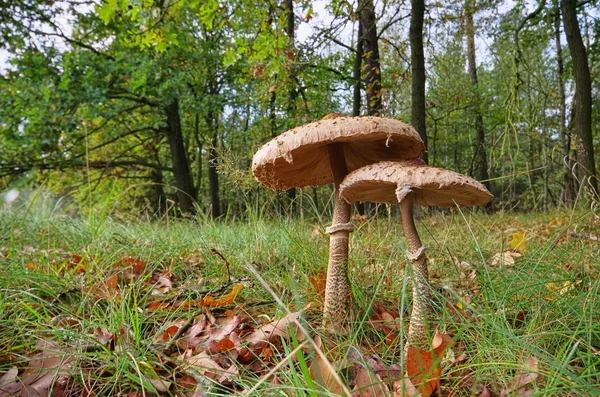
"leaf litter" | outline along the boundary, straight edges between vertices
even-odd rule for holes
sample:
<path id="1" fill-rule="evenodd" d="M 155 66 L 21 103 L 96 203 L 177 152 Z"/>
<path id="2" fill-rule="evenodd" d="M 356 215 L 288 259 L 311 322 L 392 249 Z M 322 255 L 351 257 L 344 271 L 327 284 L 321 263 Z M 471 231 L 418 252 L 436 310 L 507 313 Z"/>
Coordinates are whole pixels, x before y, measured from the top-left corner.
<path id="1" fill-rule="evenodd" d="M 194 299 L 181 293 L 182 284 L 174 277 L 170 267 L 152 271 L 142 259 L 131 256 L 120 259 L 110 266 L 107 277 L 92 269 L 102 262 L 88 255 L 61 254 L 69 259 L 62 271 L 80 274 L 83 280 L 93 280 L 83 285 L 83 292 L 101 300 L 117 299 L 131 283 L 141 283 L 144 291 L 157 300 L 146 302 L 143 312 L 170 319 L 159 324 L 147 347 L 156 353 L 164 366 L 172 371 L 171 375 L 157 369 L 158 378 L 147 377 L 148 381 L 159 395 L 173 395 L 202 396 L 210 387 L 218 387 L 232 394 L 245 392 L 244 376 L 262 377 L 278 366 L 297 365 L 297 359 L 284 363 L 288 346 L 312 338 L 296 325 L 302 318 L 306 308 L 262 324 L 255 320 L 261 316 L 250 315 L 245 304 L 236 304 L 246 285 L 229 280 L 226 290 L 218 287 Z M 306 355 L 312 379 L 333 394 L 345 394 L 344 389 L 334 378 L 331 368 L 343 377 L 353 396 L 434 396 L 441 385 L 443 352 L 451 346 L 450 336 L 437 333 L 428 352 L 409 347 L 402 368 L 399 362 L 391 364 L 385 362 L 374 352 L 355 347 L 349 348 L 347 356 L 341 359 L 323 358 L 304 343 L 298 354 Z M 58 341 L 48 340 L 39 344 L 37 353 L 30 356 L 26 364 L 13 366 L 0 373 L 0 396 L 28 393 L 32 395 L 67 395 L 67 388 L 72 382 L 73 358 L 80 354 L 72 348 L 60 347 Z M 475 396 L 526 396 L 532 393 L 538 375 L 537 358 L 531 356 L 509 386 L 494 395 L 486 385 L 475 383 L 462 390 L 472 390 Z M 402 324 L 398 313 L 376 304 L 369 322 L 375 331 L 382 334 L 384 345 L 401 347 Z M 111 330 L 97 327 L 86 331 L 89 339 L 94 339 L 97 344 L 85 346 L 84 351 L 96 349 L 100 346 L 107 351 L 117 351 L 119 345 L 127 346 L 132 339 L 130 329 Z M 491 266 L 510 265 L 525 252 L 524 237 L 514 236 L 513 250 L 494 255 Z M 465 288 L 475 289 L 476 272 L 473 266 L 455 258 Z M 188 267 L 198 267 L 204 264 L 204 256 L 199 250 L 178 258 Z M 309 278 L 313 288 L 313 295 L 323 295 L 325 274 L 317 273 Z M 559 294 L 567 293 L 572 287 L 566 284 L 547 285 Z M 79 326 L 76 318 L 56 320 L 65 326 Z M 272 376 L 270 381 L 274 387 L 282 383 L 278 377 Z M 467 358 L 457 354 L 456 362 L 464 363 Z M 161 314 L 175 311 L 176 318 Z M 84 395 L 94 395 L 94 388 L 90 388 Z M 30 271 L 40 271 L 33 262 Z"/>

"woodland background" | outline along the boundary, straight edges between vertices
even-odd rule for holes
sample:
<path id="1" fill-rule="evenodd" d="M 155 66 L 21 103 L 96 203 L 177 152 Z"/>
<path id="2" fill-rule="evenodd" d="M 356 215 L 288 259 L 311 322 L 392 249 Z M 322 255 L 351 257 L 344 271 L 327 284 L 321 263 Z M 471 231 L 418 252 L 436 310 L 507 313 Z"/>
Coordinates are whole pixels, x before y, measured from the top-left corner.
<path id="1" fill-rule="evenodd" d="M 377 114 L 410 122 L 427 142 L 429 164 L 469 174 L 486 183 L 494 195 L 496 208 L 540 209 L 586 202 L 597 195 L 596 166 L 599 145 L 600 17 L 597 0 L 541 0 L 537 2 L 501 0 L 378 1 L 242 0 L 97 0 L 0 0 L 0 191 L 40 185 L 79 208 L 91 207 L 110 198 L 119 210 L 158 216 L 168 213 L 242 217 L 252 208 L 297 213 L 305 209 L 322 211 L 328 203 L 332 187 L 308 188 L 276 194 L 258 186 L 251 177 L 251 157 L 259 146 L 284 131 L 336 111 L 349 115 Z"/>

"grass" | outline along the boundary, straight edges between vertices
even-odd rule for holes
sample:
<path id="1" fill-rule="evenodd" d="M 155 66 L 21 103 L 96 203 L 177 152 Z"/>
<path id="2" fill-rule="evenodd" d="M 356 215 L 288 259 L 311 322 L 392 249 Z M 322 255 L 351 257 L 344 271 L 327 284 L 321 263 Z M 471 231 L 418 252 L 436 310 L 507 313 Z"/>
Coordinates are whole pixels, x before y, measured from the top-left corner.
<path id="1" fill-rule="evenodd" d="M 324 233 L 328 217 L 318 222 L 259 217 L 248 224 L 234 221 L 215 223 L 207 220 L 158 222 L 113 220 L 106 213 L 82 219 L 53 214 L 37 214 L 29 209 L 0 212 L 0 371 L 31 366 L 31 357 L 42 354 L 39 341 L 54 341 L 61 355 L 70 361 L 68 392 L 89 395 L 115 395 L 130 392 L 144 395 L 175 393 L 173 387 L 162 393 L 159 379 L 173 382 L 180 368 L 156 348 L 156 341 L 176 319 L 189 318 L 192 312 L 183 309 L 147 310 L 153 302 L 191 299 L 196 301 L 228 282 L 229 275 L 247 286 L 236 298 L 236 306 L 258 324 L 285 316 L 285 312 L 247 269 L 250 262 L 291 312 L 313 303 L 305 318 L 316 334 L 326 335 L 319 327 L 321 298 L 310 280 L 326 270 L 328 239 Z M 477 384 L 485 385 L 495 396 L 510 387 L 530 356 L 538 357 L 537 379 L 527 386 L 538 396 L 600 395 L 600 242 L 570 236 L 570 232 L 599 234 L 600 222 L 590 213 L 485 214 L 452 212 L 425 214 L 416 223 L 428 252 L 438 329 L 452 336 L 457 344 L 446 358 L 441 390 L 443 395 L 476 396 Z M 335 336 L 335 343 L 326 345 L 332 355 L 352 347 L 377 355 L 387 364 L 402 362 L 401 343 L 392 344 L 368 322 L 376 304 L 399 316 L 402 324 L 409 322 L 410 284 L 405 276 L 405 248 L 398 217 L 383 217 L 356 222 L 356 231 L 351 235 L 350 276 L 357 307 L 349 334 Z M 278 359 L 290 361 L 276 372 L 278 381 L 294 395 L 325 395 L 324 391 L 316 392 L 309 370 L 311 353 L 294 351 L 302 342 L 288 338 Z M 495 254 L 509 250 L 513 233 L 524 231 L 526 250 L 514 264 L 490 265 Z M 120 277 L 116 291 L 110 277 L 119 271 L 124 258 L 137 258 L 146 265 L 140 274 L 126 282 Z M 157 296 L 153 277 L 168 270 L 176 287 L 164 296 Z M 250 389 L 261 377 L 241 366 L 236 389 Z M 232 389 L 205 382 L 205 395 L 229 395 Z M 259 395 L 273 387 L 268 380 L 254 394 Z M 113 338 L 110 343 L 99 343 L 102 337 Z M 220 252 L 229 265 L 211 250 Z M 229 307 L 214 310 L 217 316 Z"/>

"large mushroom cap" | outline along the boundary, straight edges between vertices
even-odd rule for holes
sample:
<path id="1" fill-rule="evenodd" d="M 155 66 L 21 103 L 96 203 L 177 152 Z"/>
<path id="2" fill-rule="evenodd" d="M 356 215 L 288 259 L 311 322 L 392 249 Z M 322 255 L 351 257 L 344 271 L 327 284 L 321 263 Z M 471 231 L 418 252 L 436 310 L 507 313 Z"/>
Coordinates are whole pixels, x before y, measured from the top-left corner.
<path id="1" fill-rule="evenodd" d="M 415 194 L 415 204 L 429 206 L 438 206 L 449 207 L 454 206 L 455 202 L 460 205 L 485 205 L 494 197 L 484 185 L 470 177 L 449 170 L 427 166 L 419 159 L 400 162 L 381 162 L 363 167 L 347 175 L 340 185 L 340 195 L 349 203 L 357 201 L 369 201 L 381 203 L 398 204 L 410 190 Z"/>
<path id="2" fill-rule="evenodd" d="M 255 178 L 261 183 L 273 189 L 284 190 L 297 187 L 325 185 L 334 181 L 330 165 L 327 144 L 342 142 L 348 171 L 353 171 L 365 165 L 384 160 L 400 160 L 418 157 L 425 149 L 423 142 L 413 127 L 397 120 L 378 117 L 334 117 L 311 123 L 285 132 L 261 147 L 254 156 L 252 166 Z"/>

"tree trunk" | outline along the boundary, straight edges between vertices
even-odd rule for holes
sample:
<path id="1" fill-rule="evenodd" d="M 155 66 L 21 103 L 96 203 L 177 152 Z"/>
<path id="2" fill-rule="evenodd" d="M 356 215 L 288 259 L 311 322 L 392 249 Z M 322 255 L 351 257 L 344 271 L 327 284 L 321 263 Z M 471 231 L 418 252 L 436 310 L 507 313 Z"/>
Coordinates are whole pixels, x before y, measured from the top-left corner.
<path id="1" fill-rule="evenodd" d="M 218 135 L 216 129 L 216 123 L 212 123 L 211 127 L 214 131 L 214 133 L 211 145 L 209 149 L 209 167 L 208 172 L 211 209 L 211 215 L 212 219 L 218 219 L 221 215 L 220 205 L 219 182 L 217 169 L 218 163 L 218 156 L 217 152 L 218 140 Z"/>
<path id="2" fill-rule="evenodd" d="M 356 117 L 360 116 L 361 104 L 362 72 L 363 43 L 362 28 L 362 23 L 359 17 L 356 44 L 356 52 L 354 60 L 353 71 L 354 86 L 353 87 L 353 109 L 352 116 Z M 360 215 L 365 215 L 365 203 L 358 202 L 354 205 Z"/>
<path id="3" fill-rule="evenodd" d="M 357 36 L 356 43 L 356 53 L 354 61 L 353 70 L 353 77 L 354 81 L 353 92 L 353 110 L 352 115 L 356 117 L 360 116 L 361 102 L 362 72 L 363 43 L 362 28 L 362 23 L 360 18 L 358 24 Z"/>
<path id="4" fill-rule="evenodd" d="M 598 186 L 595 165 L 592 134 L 592 105 L 591 82 L 588 60 L 578 23 L 576 9 L 578 0 L 561 0 L 561 9 L 563 16 L 563 23 L 568 45 L 572 60 L 575 79 L 574 107 L 575 115 L 574 119 L 575 139 L 575 147 L 577 155 L 578 167 L 581 183 L 590 188 L 593 194 L 598 194 Z"/>
<path id="5" fill-rule="evenodd" d="M 425 107 L 425 65 L 423 45 L 423 35 L 424 13 L 425 7 L 424 0 L 411 0 L 411 15 L 409 33 L 409 37 L 411 48 L 412 93 L 411 91 L 412 107 L 412 124 L 421 137 L 427 148 L 427 141 L 425 117 L 426 116 Z M 428 158 L 427 152 L 424 152 L 422 158 L 427 164 Z"/>
<path id="6" fill-rule="evenodd" d="M 202 161 L 203 141 L 200 136 L 200 132 L 199 121 L 200 117 L 197 112 L 195 115 L 195 121 L 194 136 L 196 147 L 196 170 L 197 174 L 195 188 L 194 186 L 195 195 L 195 199 L 198 200 L 199 195 L 202 190 L 202 184 L 203 170 Z"/>
<path id="7" fill-rule="evenodd" d="M 167 139 L 170 150 L 177 193 L 179 207 L 182 213 L 191 215 L 194 211 L 194 190 L 186 151 L 183 142 L 183 136 L 181 127 L 181 123 L 177 98 L 174 98 L 165 108 L 167 119 Z"/>
<path id="8" fill-rule="evenodd" d="M 473 174 L 477 180 L 482 181 L 486 188 L 490 189 L 487 157 L 485 146 L 485 132 L 482 113 L 480 106 L 480 100 L 478 82 L 477 69 L 475 53 L 475 33 L 474 24 L 475 0 L 466 0 L 465 9 L 466 25 L 467 47 L 467 55 L 468 67 L 471 83 L 474 93 L 475 107 L 474 105 L 475 115 L 475 125 L 476 133 L 474 159 L 472 168 Z"/>
<path id="9" fill-rule="evenodd" d="M 364 50 L 363 55 L 367 66 L 366 71 L 367 111 L 369 115 L 380 115 L 382 110 L 381 74 L 377 31 L 373 0 L 359 0 L 359 6 Z"/>
<path id="10" fill-rule="evenodd" d="M 295 30 L 294 5 L 294 0 L 285 0 L 286 14 L 286 33 L 288 41 L 288 59 L 290 63 L 290 70 L 288 78 L 288 100 L 287 107 L 288 129 L 294 128 L 296 125 L 296 103 L 297 93 L 295 84 L 297 80 L 295 66 Z M 295 200 L 296 196 L 296 188 L 287 189 L 288 205 L 288 211 L 290 215 L 294 213 Z"/>
<path id="11" fill-rule="evenodd" d="M 559 108 L 560 115 L 559 136 L 562 148 L 563 178 L 563 186 L 562 199 L 564 204 L 571 207 L 575 201 L 577 190 L 571 170 L 573 165 L 573 160 L 570 153 L 571 149 L 571 139 L 566 127 L 566 97 L 564 85 L 564 67 L 560 34 L 560 8 L 558 4 L 558 0 L 554 0 L 554 6 L 556 13 L 554 22 L 555 44 L 556 49 L 559 95 L 560 99 Z"/>

